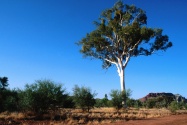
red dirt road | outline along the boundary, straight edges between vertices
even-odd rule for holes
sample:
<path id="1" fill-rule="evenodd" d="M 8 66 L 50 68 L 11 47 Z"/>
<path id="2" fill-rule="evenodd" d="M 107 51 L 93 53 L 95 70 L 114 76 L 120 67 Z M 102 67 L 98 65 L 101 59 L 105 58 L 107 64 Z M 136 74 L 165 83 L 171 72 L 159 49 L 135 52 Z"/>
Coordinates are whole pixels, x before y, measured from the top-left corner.
<path id="1" fill-rule="evenodd" d="M 121 122 L 118 122 L 110 124 L 111 125 L 187 125 L 187 114 L 182 114 L 184 115 L 173 115 L 165 117 L 159 118 L 154 118 L 142 120 L 133 120 Z"/>
<path id="2" fill-rule="evenodd" d="M 158 118 L 154 118 L 139 120 L 120 121 L 112 123 L 108 123 L 102 124 L 101 125 L 187 125 L 187 114 L 183 114 L 179 115 L 174 115 Z M 65 123 L 61 121 L 31 121 L 33 120 L 26 121 L 22 120 L 20 121 L 5 121 L 7 122 L 0 121 L 0 125 L 78 125 L 76 124 L 71 124 Z M 99 123 L 93 123 L 89 124 L 81 124 L 84 125 L 99 125 L 101 124 Z"/>

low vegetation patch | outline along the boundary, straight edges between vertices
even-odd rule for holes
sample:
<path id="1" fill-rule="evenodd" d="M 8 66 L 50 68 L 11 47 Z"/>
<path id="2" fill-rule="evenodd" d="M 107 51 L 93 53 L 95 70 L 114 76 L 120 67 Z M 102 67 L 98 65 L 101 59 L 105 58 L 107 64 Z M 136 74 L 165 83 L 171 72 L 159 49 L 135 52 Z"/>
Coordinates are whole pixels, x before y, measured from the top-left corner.
<path id="1" fill-rule="evenodd" d="M 104 98 L 98 99 L 95 98 L 96 94 L 94 90 L 94 92 L 88 87 L 75 85 L 73 89 L 72 95 L 70 95 L 62 85 L 53 81 L 49 80 L 38 80 L 31 84 L 27 84 L 23 90 L 17 89 L 11 90 L 6 88 L 7 84 L 0 90 L 0 124 L 17 125 L 43 124 L 51 124 L 56 125 L 67 124 L 71 125 L 84 124 L 103 124 L 114 123 L 118 121 L 140 120 L 149 118 L 153 118 L 167 116 L 175 114 L 187 114 L 187 103 L 185 102 L 185 98 L 180 102 L 172 98 L 166 96 L 162 96 L 152 97 L 144 101 L 134 99 L 130 98 L 132 91 L 130 90 L 125 91 L 113 90 L 109 94 L 111 99 L 109 99 L 107 94 L 105 94 Z M 127 107 L 124 108 L 123 103 L 125 99 Z"/>
<path id="2" fill-rule="evenodd" d="M 26 113 L 22 113 L 12 112 L 14 113 L 6 112 L 2 112 L 0 115 L 0 123 L 4 123 L 15 124 L 31 123 L 45 123 L 49 124 L 50 123 L 55 125 L 66 124 L 70 125 L 83 124 L 99 124 L 114 123 L 118 121 L 140 120 L 151 118 L 155 118 L 167 116 L 174 114 L 169 110 L 164 108 L 162 109 L 152 109 L 140 108 L 142 109 L 132 108 L 116 110 L 115 108 L 95 108 L 90 110 L 90 112 L 84 112 L 80 109 L 60 109 L 55 114 L 51 112 L 52 113 L 46 113 L 39 115 L 34 115 L 36 114 L 30 112 Z M 187 114 L 187 110 L 179 110 L 175 113 L 180 114 Z"/>

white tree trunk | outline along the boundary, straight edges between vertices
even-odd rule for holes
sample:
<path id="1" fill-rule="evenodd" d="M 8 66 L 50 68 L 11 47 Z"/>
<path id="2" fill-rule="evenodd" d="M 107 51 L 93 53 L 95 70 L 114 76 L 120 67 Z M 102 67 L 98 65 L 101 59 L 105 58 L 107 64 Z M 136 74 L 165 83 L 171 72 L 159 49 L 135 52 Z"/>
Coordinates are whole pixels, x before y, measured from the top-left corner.
<path id="1" fill-rule="evenodd" d="M 109 62 L 115 64 L 116 65 L 118 74 L 120 78 L 121 92 L 125 92 L 126 93 L 125 85 L 125 69 L 130 59 L 130 56 L 128 56 L 127 55 L 126 60 L 125 62 L 121 61 L 124 59 L 122 58 L 117 58 L 118 60 L 118 62 L 113 62 L 109 60 Z M 128 107 L 127 106 L 126 101 L 126 97 L 125 98 L 124 96 L 124 99 L 122 103 L 124 108 Z M 125 93 L 125 96 L 126 96 L 126 95 Z"/>
<path id="2" fill-rule="evenodd" d="M 121 91 L 122 92 L 126 92 L 125 85 L 125 70 L 126 69 L 122 68 L 120 74 L 119 75 L 120 79 Z M 127 106 L 126 102 L 126 98 L 125 96 L 124 99 L 122 102 L 123 107 L 126 108 Z M 124 95 L 126 96 L 126 94 Z"/>
<path id="3" fill-rule="evenodd" d="M 125 80 L 124 69 L 122 69 L 119 75 L 120 79 L 121 91 L 125 91 Z"/>

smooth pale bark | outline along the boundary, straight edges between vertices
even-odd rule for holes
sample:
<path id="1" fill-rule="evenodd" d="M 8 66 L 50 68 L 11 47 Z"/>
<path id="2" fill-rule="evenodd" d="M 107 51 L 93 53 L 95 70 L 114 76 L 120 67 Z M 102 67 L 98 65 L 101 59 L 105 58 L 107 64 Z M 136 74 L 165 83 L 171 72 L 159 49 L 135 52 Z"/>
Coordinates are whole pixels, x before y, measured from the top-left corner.
<path id="1" fill-rule="evenodd" d="M 125 69 L 130 59 L 130 56 L 127 56 L 125 62 L 122 61 L 122 57 L 121 60 L 119 57 L 118 59 L 118 63 L 116 63 L 117 71 L 120 78 L 120 80 L 121 92 L 125 92 L 126 93 L 125 83 Z M 124 99 L 122 103 L 124 108 L 128 107 L 127 106 L 126 101 L 126 97 L 125 98 L 124 96 Z M 125 93 L 125 96 L 126 96 L 126 95 Z"/>
<path id="2" fill-rule="evenodd" d="M 122 94 L 124 92 L 126 92 L 125 85 L 125 69 L 122 69 L 119 75 L 120 79 L 121 90 Z M 126 102 L 126 98 L 125 96 L 124 99 L 122 102 L 123 107 L 126 108 L 127 106 Z M 126 94 L 124 95 L 126 96 Z"/>
<path id="3" fill-rule="evenodd" d="M 124 68 L 121 62 L 117 63 L 119 64 L 116 63 L 117 71 L 120 78 L 120 82 L 121 90 L 122 93 L 125 92 L 125 77 L 124 72 L 125 74 L 124 70 L 125 72 L 125 66 Z M 126 97 L 124 97 L 124 100 L 122 102 L 123 107 L 126 107 Z"/>
<path id="4" fill-rule="evenodd" d="M 121 91 L 125 91 L 125 80 L 124 69 L 122 69 L 119 75 L 120 79 Z"/>

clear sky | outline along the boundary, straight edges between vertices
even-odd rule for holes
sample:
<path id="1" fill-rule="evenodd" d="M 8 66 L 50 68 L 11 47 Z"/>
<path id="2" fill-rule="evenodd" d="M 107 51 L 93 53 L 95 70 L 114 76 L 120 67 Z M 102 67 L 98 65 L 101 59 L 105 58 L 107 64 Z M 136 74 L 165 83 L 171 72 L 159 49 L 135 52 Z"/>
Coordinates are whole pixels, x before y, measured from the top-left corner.
<path id="1" fill-rule="evenodd" d="M 30 84 L 39 79 L 50 79 L 56 82 L 63 83 L 68 92 L 72 93 L 72 89 L 75 84 L 84 85 L 91 88 L 98 93 L 97 97 L 103 98 L 104 94 L 108 94 L 113 89 L 120 89 L 119 78 L 115 66 L 114 66 L 107 70 L 102 69 L 101 65 L 101 61 L 97 60 L 84 59 L 79 52 L 80 47 L 74 43 L 81 40 L 86 34 L 95 29 L 93 21 L 98 20 L 100 13 L 104 10 L 113 6 L 116 0 L 0 0 L 0 77 L 7 76 L 9 79 L 9 88 L 24 88 L 26 83 Z M 187 98 L 187 37 L 186 33 L 187 25 L 187 0 L 124 0 L 126 4 L 134 4 L 146 11 L 148 19 L 148 27 L 163 28 L 164 30 L 164 34 L 168 35 L 174 46 L 165 52 L 160 52 L 154 55 L 147 57 L 139 57 L 131 59 L 126 69 L 126 88 L 130 88 L 132 91 L 132 98 L 138 99 L 146 95 L 151 92 L 171 92 L 175 94 L 179 93 Z"/>

